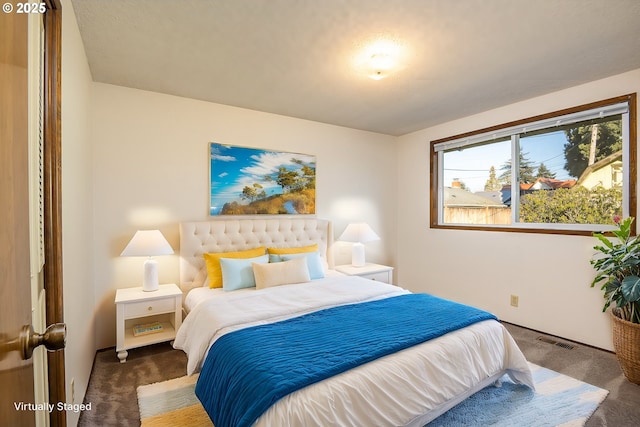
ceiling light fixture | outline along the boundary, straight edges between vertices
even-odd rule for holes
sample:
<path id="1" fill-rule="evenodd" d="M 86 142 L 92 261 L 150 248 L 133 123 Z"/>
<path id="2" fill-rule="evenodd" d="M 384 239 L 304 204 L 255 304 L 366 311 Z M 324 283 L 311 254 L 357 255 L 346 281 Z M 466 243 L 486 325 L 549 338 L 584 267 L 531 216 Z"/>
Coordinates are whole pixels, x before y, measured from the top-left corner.
<path id="1" fill-rule="evenodd" d="M 379 35 L 357 44 L 359 45 L 352 59 L 352 63 L 354 68 L 358 74 L 363 75 L 375 80 L 380 80 L 402 69 L 407 59 L 408 53 L 407 47 L 396 38 L 390 35 Z"/>
<path id="2" fill-rule="evenodd" d="M 387 76 L 389 72 L 393 69 L 396 64 L 394 59 L 391 55 L 382 53 L 372 55 L 370 59 L 370 65 L 373 72 L 369 77 L 375 80 L 379 80 Z"/>

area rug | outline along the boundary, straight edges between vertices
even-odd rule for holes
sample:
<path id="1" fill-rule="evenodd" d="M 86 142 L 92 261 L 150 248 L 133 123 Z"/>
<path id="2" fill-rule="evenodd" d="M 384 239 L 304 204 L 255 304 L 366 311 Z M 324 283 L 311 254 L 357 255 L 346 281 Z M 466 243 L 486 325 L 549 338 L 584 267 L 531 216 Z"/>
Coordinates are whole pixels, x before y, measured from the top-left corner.
<path id="1" fill-rule="evenodd" d="M 547 426 L 551 427 L 558 426 L 566 427 L 583 426 L 607 395 L 608 391 L 534 364 L 530 364 L 536 386 L 535 392 L 525 386 L 515 384 L 506 376 L 501 379 L 499 387 L 490 386 L 475 394 L 430 423 L 428 427 L 468 426 L 541 427 Z M 213 425 L 195 395 L 194 391 L 197 375 L 138 387 L 137 391 L 141 422 L 141 427 L 196 427 Z"/>

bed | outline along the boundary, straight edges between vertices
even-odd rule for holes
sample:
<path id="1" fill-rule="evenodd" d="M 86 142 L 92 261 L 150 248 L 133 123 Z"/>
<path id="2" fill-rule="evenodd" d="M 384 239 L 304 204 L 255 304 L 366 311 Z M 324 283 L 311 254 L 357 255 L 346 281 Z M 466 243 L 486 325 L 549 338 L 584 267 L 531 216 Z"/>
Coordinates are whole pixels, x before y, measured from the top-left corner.
<path id="1" fill-rule="evenodd" d="M 333 233 L 330 221 L 312 218 L 218 220 L 182 223 L 180 227 L 180 285 L 185 295 L 185 309 L 187 313 L 173 346 L 185 351 L 188 357 L 187 374 L 199 374 L 196 392 L 216 427 L 248 425 L 269 426 L 353 425 L 423 426 L 463 400 L 507 374 L 515 381 L 534 387 L 527 361 L 506 329 L 489 313 L 430 296 L 412 293 L 400 287 L 341 274 L 334 270 L 332 253 Z M 212 277 L 203 254 L 225 254 L 265 247 L 286 255 L 268 255 L 237 259 L 223 258 L 224 278 L 230 284 L 247 271 L 249 261 L 258 287 L 210 288 Z"/>

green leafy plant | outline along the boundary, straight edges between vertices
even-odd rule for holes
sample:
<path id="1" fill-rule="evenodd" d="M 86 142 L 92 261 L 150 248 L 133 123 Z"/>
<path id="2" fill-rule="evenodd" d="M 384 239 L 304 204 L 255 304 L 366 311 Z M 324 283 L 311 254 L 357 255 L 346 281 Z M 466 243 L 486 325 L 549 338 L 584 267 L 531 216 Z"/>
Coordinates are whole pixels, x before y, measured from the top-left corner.
<path id="1" fill-rule="evenodd" d="M 552 191 L 548 190 L 538 191 L 521 196 L 520 217 L 521 221 L 535 223 L 598 224 L 613 224 L 612 218 L 622 211 L 622 191 L 618 188 L 607 189 L 600 187 L 590 190 L 579 185 L 570 189 L 560 188 Z"/>
<path id="2" fill-rule="evenodd" d="M 618 227 L 612 231 L 614 237 L 613 241 L 603 234 L 599 233 L 593 233 L 600 243 L 594 247 L 599 253 L 591 260 L 591 264 L 598 273 L 591 284 L 591 288 L 602 282 L 601 289 L 604 293 L 605 303 L 602 311 L 607 311 L 611 304 L 615 302 L 614 314 L 623 319 L 631 322 L 640 324 L 640 237 L 631 235 L 631 228 L 634 218 L 630 217 L 622 220 L 618 217 L 613 218 Z"/>

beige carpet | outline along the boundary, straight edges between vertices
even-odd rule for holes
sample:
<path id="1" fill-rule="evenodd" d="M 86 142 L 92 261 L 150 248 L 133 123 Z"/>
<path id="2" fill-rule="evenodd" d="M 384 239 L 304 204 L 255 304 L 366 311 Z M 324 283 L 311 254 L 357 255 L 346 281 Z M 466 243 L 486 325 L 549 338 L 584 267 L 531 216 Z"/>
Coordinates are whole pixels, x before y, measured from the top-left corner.
<path id="1" fill-rule="evenodd" d="M 198 376 L 194 375 L 138 387 L 137 392 L 140 411 L 141 427 L 167 427 L 182 426 L 187 427 L 214 426 L 195 395 L 194 389 Z"/>

